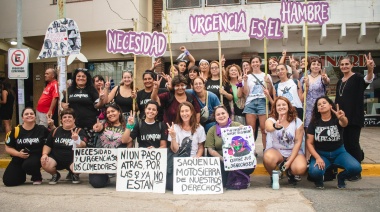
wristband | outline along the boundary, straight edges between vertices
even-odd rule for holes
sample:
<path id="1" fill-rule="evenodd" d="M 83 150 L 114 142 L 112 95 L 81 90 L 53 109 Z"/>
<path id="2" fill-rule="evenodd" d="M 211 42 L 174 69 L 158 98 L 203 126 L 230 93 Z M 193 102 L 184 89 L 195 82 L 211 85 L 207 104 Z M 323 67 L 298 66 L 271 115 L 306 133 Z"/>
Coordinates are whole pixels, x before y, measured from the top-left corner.
<path id="1" fill-rule="evenodd" d="M 275 123 L 273 123 L 273 127 L 277 130 L 280 130 L 284 127 L 277 128 L 275 125 Z"/>
<path id="2" fill-rule="evenodd" d="M 131 124 L 127 123 L 126 128 L 132 130 L 134 128 L 134 124 L 130 125 Z"/>
<path id="3" fill-rule="evenodd" d="M 239 89 L 239 87 L 243 87 L 243 86 L 242 82 L 238 83 L 236 85 Z"/>
<path id="4" fill-rule="evenodd" d="M 187 49 L 184 51 L 184 52 L 187 57 L 190 53 Z"/>
<path id="5" fill-rule="evenodd" d="M 79 145 L 81 142 L 80 137 L 79 139 L 79 135 L 77 140 L 74 140 L 72 139 L 75 144 Z"/>

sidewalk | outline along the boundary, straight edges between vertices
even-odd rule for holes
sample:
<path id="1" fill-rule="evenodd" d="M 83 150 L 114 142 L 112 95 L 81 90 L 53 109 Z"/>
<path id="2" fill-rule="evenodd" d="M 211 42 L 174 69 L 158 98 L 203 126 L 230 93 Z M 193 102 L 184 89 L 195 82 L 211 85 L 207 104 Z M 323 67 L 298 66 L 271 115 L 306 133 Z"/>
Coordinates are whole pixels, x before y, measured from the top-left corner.
<path id="1" fill-rule="evenodd" d="M 361 134 L 360 143 L 365 153 L 365 158 L 362 164 L 363 171 L 362 174 L 364 176 L 380 176 L 380 154 L 378 154 L 380 151 L 380 127 L 366 127 L 362 129 Z M 258 154 L 257 163 L 257 167 L 253 175 L 268 175 L 262 164 L 263 153 L 262 150 L 261 134 L 260 133 L 256 142 L 256 150 Z M 6 168 L 11 158 L 5 153 L 4 146 L 4 137 L 5 137 L 4 133 L 0 133 L 0 168 Z"/>

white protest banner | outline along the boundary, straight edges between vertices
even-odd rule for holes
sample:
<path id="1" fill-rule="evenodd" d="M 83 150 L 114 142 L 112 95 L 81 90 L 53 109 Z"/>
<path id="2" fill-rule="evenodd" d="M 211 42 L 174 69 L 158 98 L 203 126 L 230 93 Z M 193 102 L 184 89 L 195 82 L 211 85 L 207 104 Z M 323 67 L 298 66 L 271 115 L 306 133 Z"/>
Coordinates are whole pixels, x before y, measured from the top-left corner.
<path id="1" fill-rule="evenodd" d="M 119 191 L 144 192 L 165 193 L 166 187 L 167 154 L 167 149 L 165 148 L 156 149 L 134 148 L 119 148 L 118 151 L 117 176 L 116 190 Z"/>
<path id="2" fill-rule="evenodd" d="M 144 55 L 152 57 L 159 57 L 163 55 L 166 51 L 167 45 L 167 39 L 164 33 L 154 31 L 153 33 L 149 32 L 137 32 L 131 31 L 127 32 L 120 30 L 116 30 L 108 29 L 106 32 L 107 41 L 106 45 L 106 49 L 108 53 L 114 53 L 114 54 L 118 53 L 127 54 L 131 53 L 137 55 Z"/>
<path id="3" fill-rule="evenodd" d="M 74 172 L 77 173 L 116 173 L 117 169 L 117 149 L 101 148 L 74 148 Z"/>
<path id="4" fill-rule="evenodd" d="M 225 170 L 229 171 L 234 170 L 246 169 L 251 168 L 255 168 L 257 163 L 256 158 L 254 154 L 255 147 L 253 133 L 251 126 L 246 126 L 242 127 L 235 127 L 223 128 L 222 131 L 223 147 L 222 145 L 223 151 L 224 164 Z"/>
<path id="5" fill-rule="evenodd" d="M 223 193 L 223 187 L 220 166 L 220 159 L 215 157 L 203 157 L 199 158 L 183 157 L 174 157 L 173 190 L 173 194 L 219 194 Z"/>

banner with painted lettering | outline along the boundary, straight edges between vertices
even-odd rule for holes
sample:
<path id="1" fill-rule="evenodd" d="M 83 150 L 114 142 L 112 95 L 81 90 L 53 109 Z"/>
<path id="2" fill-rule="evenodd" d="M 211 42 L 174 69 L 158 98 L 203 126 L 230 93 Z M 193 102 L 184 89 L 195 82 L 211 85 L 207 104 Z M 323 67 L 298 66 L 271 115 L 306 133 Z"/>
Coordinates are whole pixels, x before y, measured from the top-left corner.
<path id="1" fill-rule="evenodd" d="M 309 23 L 317 23 L 321 25 L 329 20 L 329 3 L 325 1 L 315 1 L 306 3 L 302 2 L 297 2 L 293 0 L 281 0 L 281 7 L 280 11 L 282 23 L 287 23 L 289 24 L 294 22 L 299 23 L 303 21 Z"/>
<path id="2" fill-rule="evenodd" d="M 74 148 L 74 172 L 79 173 L 116 173 L 117 169 L 117 149 L 101 148 Z"/>
<path id="3" fill-rule="evenodd" d="M 118 152 L 117 177 L 116 190 L 119 191 L 144 192 L 165 193 L 166 186 L 167 154 L 167 149 L 155 149 L 133 148 L 120 148 Z"/>
<path id="4" fill-rule="evenodd" d="M 164 33 L 154 31 L 153 33 L 149 32 L 137 32 L 131 31 L 127 32 L 120 30 L 116 30 L 108 29 L 106 32 L 107 41 L 106 48 L 107 52 L 116 54 L 117 53 L 127 54 L 131 53 L 137 55 L 144 55 L 152 57 L 159 57 L 163 55 L 166 51 L 167 45 L 167 39 Z"/>
<path id="5" fill-rule="evenodd" d="M 254 154 L 255 147 L 253 133 L 251 126 L 246 126 L 242 127 L 235 127 L 223 128 L 222 131 L 223 147 L 222 145 L 223 150 L 224 166 L 225 170 L 237 170 L 242 169 L 255 168 L 257 163 L 256 158 Z"/>
<path id="6" fill-rule="evenodd" d="M 219 194 L 223 193 L 223 189 L 219 158 L 213 157 L 203 157 L 199 158 L 183 157 L 174 158 L 173 190 L 173 194 Z"/>

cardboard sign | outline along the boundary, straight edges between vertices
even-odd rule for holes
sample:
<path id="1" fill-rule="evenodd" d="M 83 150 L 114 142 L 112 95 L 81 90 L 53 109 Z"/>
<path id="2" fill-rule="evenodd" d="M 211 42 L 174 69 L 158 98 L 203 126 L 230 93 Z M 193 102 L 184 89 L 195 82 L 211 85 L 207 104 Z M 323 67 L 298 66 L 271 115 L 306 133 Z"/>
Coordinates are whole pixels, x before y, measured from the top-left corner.
<path id="1" fill-rule="evenodd" d="M 287 0 L 281 0 L 281 7 L 280 11 L 281 19 L 282 23 L 287 23 L 289 24 L 294 22 L 299 23 L 303 21 L 310 23 L 317 23 L 321 25 L 329 20 L 329 6 L 328 2 L 324 1 L 317 1 L 309 2 L 306 4 L 302 2 L 299 2 Z"/>
<path id="2" fill-rule="evenodd" d="M 36 59 L 50 58 L 55 57 L 63 57 L 80 53 L 81 45 L 81 38 L 79 30 L 77 25 L 75 21 L 71 19 L 67 18 L 62 18 L 64 19 L 59 19 L 54 21 L 50 23 L 46 32 L 44 42 L 41 51 Z"/>
<path id="3" fill-rule="evenodd" d="M 101 148 L 74 148 L 74 172 L 77 173 L 116 173 L 117 169 L 117 149 Z"/>
<path id="4" fill-rule="evenodd" d="M 158 57 L 162 56 L 166 52 L 167 44 L 167 39 L 164 33 L 154 31 L 153 33 L 147 32 L 137 32 L 131 31 L 127 32 L 120 30 L 114 30 L 110 29 L 106 31 L 107 40 L 106 49 L 108 53 L 114 53 L 114 54 L 118 53 L 127 54 L 131 53 L 137 55 L 144 55 L 152 57 Z"/>
<path id="5" fill-rule="evenodd" d="M 251 126 L 245 126 L 243 127 L 231 127 L 222 129 L 223 149 L 224 166 L 225 170 L 238 170 L 242 169 L 255 168 L 257 163 L 256 158 L 254 154 L 255 147 L 253 133 Z"/>
<path id="6" fill-rule="evenodd" d="M 167 153 L 167 149 L 165 148 L 156 149 L 134 148 L 120 148 L 118 152 L 117 177 L 116 190 L 119 191 L 144 192 L 165 193 L 166 187 Z"/>
<path id="7" fill-rule="evenodd" d="M 219 194 L 223 193 L 223 187 L 220 166 L 220 159 L 215 157 L 203 157 L 199 158 L 183 157 L 174 157 L 173 190 L 173 194 Z"/>

